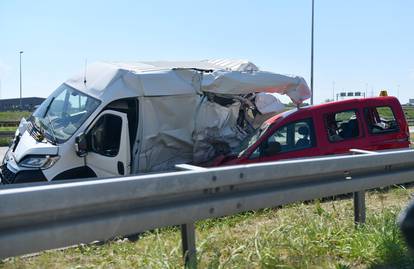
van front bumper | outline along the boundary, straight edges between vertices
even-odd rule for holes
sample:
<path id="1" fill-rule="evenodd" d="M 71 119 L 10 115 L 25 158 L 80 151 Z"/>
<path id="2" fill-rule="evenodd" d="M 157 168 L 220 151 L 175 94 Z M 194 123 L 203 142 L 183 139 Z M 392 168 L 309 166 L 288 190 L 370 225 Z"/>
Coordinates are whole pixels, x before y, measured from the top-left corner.
<path id="1" fill-rule="evenodd" d="M 27 183 L 32 182 L 36 182 L 47 181 L 47 180 L 43 173 L 40 169 L 32 170 L 13 171 L 7 167 L 7 163 L 3 163 L 0 167 L 0 174 L 1 184 Z"/>

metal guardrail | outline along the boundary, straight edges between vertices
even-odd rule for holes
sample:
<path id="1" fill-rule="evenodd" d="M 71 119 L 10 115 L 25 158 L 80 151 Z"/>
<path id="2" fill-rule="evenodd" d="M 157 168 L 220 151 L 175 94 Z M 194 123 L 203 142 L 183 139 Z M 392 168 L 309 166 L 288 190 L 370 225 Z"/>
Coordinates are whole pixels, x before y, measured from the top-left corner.
<path id="1" fill-rule="evenodd" d="M 18 124 L 19 126 L 20 121 L 0 121 L 0 127 L 16 127 L 17 129 Z"/>
<path id="2" fill-rule="evenodd" d="M 348 193 L 355 193 L 355 220 L 363 223 L 365 216 L 364 191 L 374 188 L 410 182 L 414 180 L 414 149 L 382 153 L 341 156 L 256 164 L 189 171 L 145 175 L 86 181 L 77 181 L 54 184 L 45 184 L 0 189 L 0 258 L 2 258 L 100 240 L 106 240 L 119 236 L 128 235 L 166 226 L 181 225 L 183 248 L 186 265 L 196 267 L 196 255 L 194 221 L 222 216 L 226 216 L 246 211 L 279 206 L 285 204 Z M 189 166 L 183 169 L 193 169 Z"/>
<path id="3" fill-rule="evenodd" d="M 0 121 L 0 127 L 15 127 L 17 130 L 17 128 L 19 125 L 20 121 Z M 10 140 L 14 137 L 15 133 L 15 129 L 14 131 L 0 131 L 0 138 L 10 138 Z"/>
<path id="4" fill-rule="evenodd" d="M 15 133 L 15 131 L 0 131 L 0 138 L 8 138 L 12 139 L 14 137 Z"/>

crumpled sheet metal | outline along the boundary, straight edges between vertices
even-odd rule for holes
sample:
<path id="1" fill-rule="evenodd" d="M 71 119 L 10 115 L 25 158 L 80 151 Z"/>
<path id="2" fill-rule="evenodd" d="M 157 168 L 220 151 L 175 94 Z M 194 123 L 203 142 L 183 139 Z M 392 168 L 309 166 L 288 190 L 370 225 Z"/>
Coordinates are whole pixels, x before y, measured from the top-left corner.
<path id="1" fill-rule="evenodd" d="M 284 94 L 288 95 L 295 104 L 299 104 L 310 97 L 310 90 L 305 81 L 302 77 L 292 77 L 263 71 L 251 72 L 235 72 L 217 71 L 203 76 L 201 89 L 205 92 L 209 92 L 219 94 L 245 94 L 257 92 L 264 92 Z"/>
<path id="2" fill-rule="evenodd" d="M 244 138 L 245 134 L 240 132 L 236 127 L 240 106 L 240 102 L 236 102 L 231 105 L 226 107 L 210 101 L 204 100 L 200 105 L 197 111 L 197 115 L 193 135 L 194 144 L 193 151 L 193 162 L 196 163 L 206 162 L 215 156 L 219 152 L 224 153 L 238 146 L 241 140 Z"/>
<path id="3" fill-rule="evenodd" d="M 255 97 L 255 105 L 258 111 L 263 114 L 272 113 L 279 113 L 285 110 L 285 106 L 280 100 L 278 96 L 274 93 L 257 93 Z"/>
<path id="4" fill-rule="evenodd" d="M 196 95 L 181 95 L 177 96 L 140 97 L 140 113 L 146 114 L 141 117 L 142 121 L 140 122 L 142 133 L 141 135 L 142 139 L 137 136 L 139 148 L 136 152 L 141 152 L 134 159 L 133 168 L 134 172 L 142 172 L 166 170 L 174 166 L 175 163 L 185 163 L 192 162 L 193 146 L 192 134 L 194 129 L 194 119 L 198 102 L 200 97 Z"/>

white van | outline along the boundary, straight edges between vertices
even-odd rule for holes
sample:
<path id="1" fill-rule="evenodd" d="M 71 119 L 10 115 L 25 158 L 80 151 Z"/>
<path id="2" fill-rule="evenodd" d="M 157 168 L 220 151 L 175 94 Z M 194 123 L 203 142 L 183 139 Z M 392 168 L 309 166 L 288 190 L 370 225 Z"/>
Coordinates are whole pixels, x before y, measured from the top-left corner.
<path id="1" fill-rule="evenodd" d="M 49 96 L 27 121 L 23 119 L 1 166 L 1 183 L 17 183 L 78 178 L 105 177 L 171 170 L 176 163 L 200 163 L 212 158 L 220 151 L 231 150 L 266 118 L 281 110 L 280 104 L 273 93 L 287 94 L 295 104 L 299 104 L 310 96 L 310 91 L 303 78 L 287 76 L 261 71 L 251 62 L 239 60 L 206 60 L 202 61 L 178 62 L 102 63 L 93 64 L 80 74 L 66 81 Z M 261 98 L 255 97 L 261 92 Z"/>

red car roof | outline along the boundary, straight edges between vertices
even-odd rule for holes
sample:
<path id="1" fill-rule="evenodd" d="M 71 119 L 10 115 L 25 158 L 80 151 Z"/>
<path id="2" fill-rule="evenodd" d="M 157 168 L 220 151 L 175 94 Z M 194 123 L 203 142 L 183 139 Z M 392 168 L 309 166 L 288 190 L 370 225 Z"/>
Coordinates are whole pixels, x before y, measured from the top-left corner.
<path id="1" fill-rule="evenodd" d="M 384 97 L 380 97 L 360 98 L 356 98 L 338 101 L 334 101 L 321 104 L 302 107 L 299 109 L 292 109 L 281 113 L 272 117 L 265 122 L 270 124 L 272 123 L 279 118 L 288 116 L 298 112 L 305 111 L 313 111 L 321 109 L 324 109 L 335 108 L 342 105 L 349 105 L 357 103 L 371 103 L 377 101 L 384 102 L 390 101 L 390 103 L 395 101 L 399 102 L 397 98 L 392 96 L 388 96 Z"/>
<path id="2" fill-rule="evenodd" d="M 317 110 L 321 108 L 324 108 L 335 107 L 339 105 L 344 105 L 356 103 L 365 103 L 375 101 L 379 101 L 383 102 L 388 100 L 394 102 L 399 100 L 395 97 L 391 96 L 388 96 L 384 97 L 380 97 L 360 98 L 355 98 L 346 100 L 336 101 L 329 102 L 317 105 L 309 106 L 301 108 L 301 109 L 305 109 L 313 111 L 313 110 Z"/>

